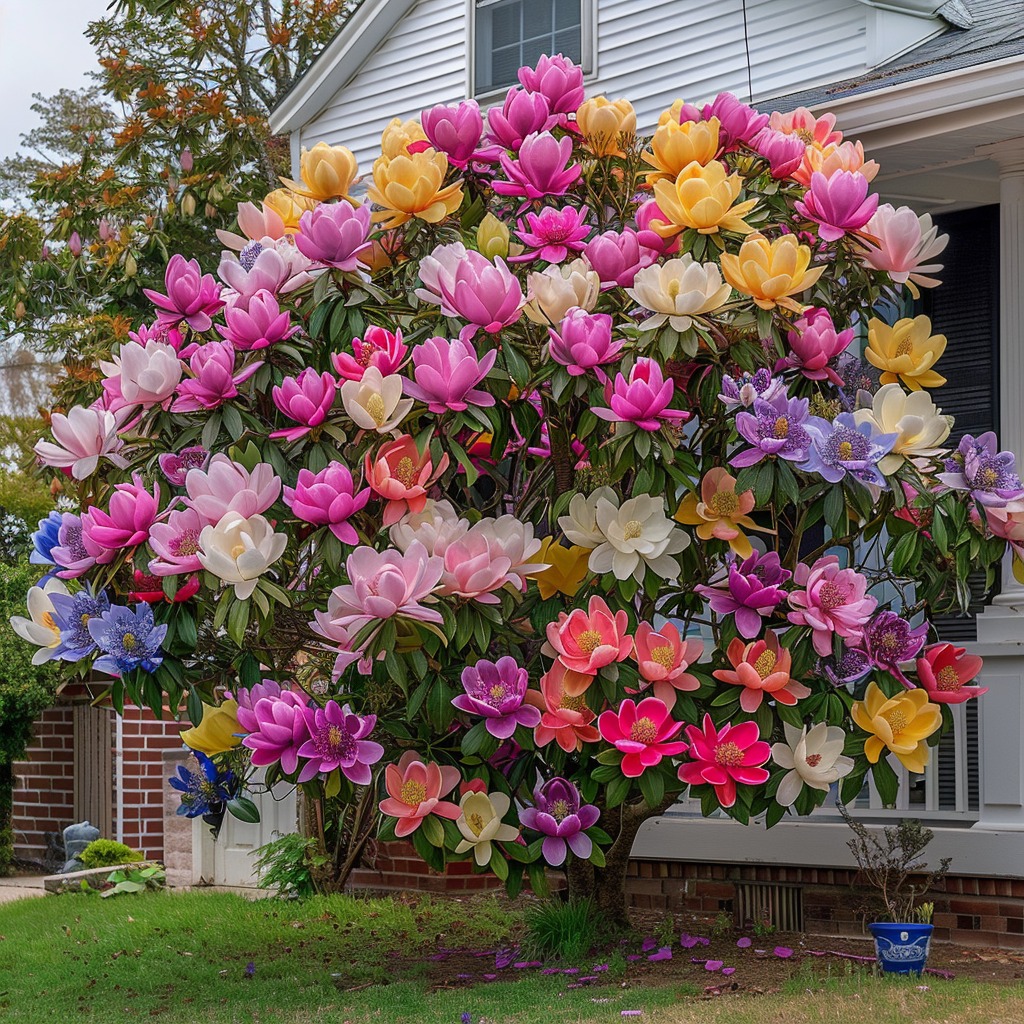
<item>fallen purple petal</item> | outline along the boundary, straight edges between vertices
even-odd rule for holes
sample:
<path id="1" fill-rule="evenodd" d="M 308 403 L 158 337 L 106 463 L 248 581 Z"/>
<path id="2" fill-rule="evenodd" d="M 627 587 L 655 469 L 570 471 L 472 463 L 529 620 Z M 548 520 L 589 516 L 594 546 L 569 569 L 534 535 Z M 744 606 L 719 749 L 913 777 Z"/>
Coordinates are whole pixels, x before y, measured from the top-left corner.
<path id="1" fill-rule="evenodd" d="M 487 981 L 495 980 L 498 976 L 498 974 L 489 973 L 481 975 Z"/>
<path id="2" fill-rule="evenodd" d="M 709 960 L 705 962 L 705 970 L 710 971 L 719 971 L 723 966 L 723 961 L 717 960 Z"/>
<path id="3" fill-rule="evenodd" d="M 746 949 L 752 946 L 752 940 L 748 937 L 742 937 L 737 940 L 737 947 Z"/>
<path id="4" fill-rule="evenodd" d="M 788 947 L 778 946 L 774 950 L 775 957 L 784 958 L 789 958 L 793 956 L 793 950 Z"/>
<path id="5" fill-rule="evenodd" d="M 579 973 L 579 969 L 574 967 L 572 968 L 567 968 L 562 970 L 562 973 L 572 975 Z"/>
<path id="6" fill-rule="evenodd" d="M 560 972 L 561 969 L 557 968 L 545 968 L 541 973 L 544 975 L 552 975 Z"/>
<path id="7" fill-rule="evenodd" d="M 456 975 L 457 980 L 471 980 L 474 975 L 467 973 L 460 973 Z"/>
<path id="8" fill-rule="evenodd" d="M 641 952 L 648 952 L 656 947 L 657 943 L 653 937 L 646 937 L 643 941 Z"/>
<path id="9" fill-rule="evenodd" d="M 657 952 L 652 954 L 646 958 L 650 961 L 660 961 L 672 959 L 672 952 L 670 947 L 665 946 L 660 948 Z"/>
<path id="10" fill-rule="evenodd" d="M 626 960 L 630 962 L 634 962 L 643 959 L 642 955 L 638 954 L 631 954 L 626 956 Z"/>
<path id="11" fill-rule="evenodd" d="M 685 934 L 681 937 L 680 942 L 681 946 L 688 949 L 693 948 L 699 944 L 699 938 Z"/>
<path id="12" fill-rule="evenodd" d="M 595 972 L 601 972 L 609 970 L 609 964 L 600 964 L 592 966 L 591 970 Z"/>
<path id="13" fill-rule="evenodd" d="M 581 976 L 578 980 L 582 983 L 587 983 L 600 980 L 598 975 L 588 975 L 586 976 Z"/>
<path id="14" fill-rule="evenodd" d="M 730 975 L 735 973 L 736 967 L 723 967 L 721 971 L 721 975 Z"/>
<path id="15" fill-rule="evenodd" d="M 519 961 L 511 965 L 516 969 L 522 969 L 538 967 L 543 965 L 541 961 Z"/>
<path id="16" fill-rule="evenodd" d="M 582 983 L 570 983 L 565 987 L 569 990 L 579 989 L 585 987 Z"/>
<path id="17" fill-rule="evenodd" d="M 448 953 L 438 953 L 431 955 L 428 959 L 432 961 L 442 961 L 448 958 Z"/>

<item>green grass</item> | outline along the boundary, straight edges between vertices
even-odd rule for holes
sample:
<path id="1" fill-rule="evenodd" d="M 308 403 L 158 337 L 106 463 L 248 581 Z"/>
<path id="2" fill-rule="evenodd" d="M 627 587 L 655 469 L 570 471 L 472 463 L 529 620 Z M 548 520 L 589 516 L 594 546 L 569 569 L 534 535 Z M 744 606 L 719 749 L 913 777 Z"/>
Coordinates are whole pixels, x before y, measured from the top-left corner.
<path id="1" fill-rule="evenodd" d="M 425 959 L 438 948 L 494 949 L 522 930 L 522 918 L 497 899 L 393 901 L 329 897 L 294 903 L 275 901 L 250 902 L 232 894 L 199 893 L 110 898 L 73 896 L 28 900 L 0 906 L 0 1022 L 15 1024 L 72 1024 L 73 1019 L 108 1024 L 149 1020 L 170 1024 L 454 1024 L 468 1011 L 474 1024 L 597 1024 L 637 1020 L 641 1024 L 844 1024 L 856 1020 L 880 1024 L 1018 1024 L 1024 1020 L 1023 988 L 926 979 L 927 991 L 918 990 L 919 981 L 876 979 L 854 970 L 823 978 L 807 971 L 781 984 L 779 993 L 698 998 L 702 989 L 668 975 L 660 986 L 609 971 L 609 983 L 577 990 L 567 988 L 572 976 L 530 974 L 467 987 L 451 976 L 451 988 L 436 988 L 448 967 Z M 643 1016 L 622 1018 L 623 1009 L 642 1009 Z M 249 960 L 256 967 L 252 979 L 244 973 Z"/>

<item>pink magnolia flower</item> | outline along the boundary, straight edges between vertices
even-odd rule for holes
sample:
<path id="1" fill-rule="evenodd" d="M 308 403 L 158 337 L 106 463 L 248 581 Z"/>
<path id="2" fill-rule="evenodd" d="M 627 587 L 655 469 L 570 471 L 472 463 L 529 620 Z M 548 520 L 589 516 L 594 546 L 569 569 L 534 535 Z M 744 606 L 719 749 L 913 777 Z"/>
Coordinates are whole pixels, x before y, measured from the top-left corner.
<path id="1" fill-rule="evenodd" d="M 561 54 L 551 56 L 542 55 L 538 60 L 535 68 L 521 67 L 517 73 L 517 77 L 524 88 L 532 93 L 539 93 L 547 99 L 550 108 L 553 112 L 563 114 L 573 114 L 584 101 L 583 70 Z"/>
<path id="2" fill-rule="evenodd" d="M 602 291 L 616 287 L 632 287 L 637 273 L 655 262 L 662 247 L 660 244 L 657 251 L 641 243 L 637 232 L 627 226 L 620 232 L 609 230 L 596 235 L 587 243 L 583 251 L 584 256 L 601 280 Z M 659 237 L 659 242 L 665 242 Z"/>
<path id="3" fill-rule="evenodd" d="M 305 705 L 299 711 L 305 719 L 309 737 L 298 750 L 298 756 L 309 758 L 300 775 L 299 781 L 306 781 L 317 774 L 328 774 L 338 769 L 355 785 L 369 785 L 372 780 L 371 766 L 384 756 L 384 747 L 377 742 L 367 739 L 376 725 L 376 715 L 361 716 L 353 713 L 348 705 L 340 706 L 332 699 L 322 708 Z"/>
<path id="4" fill-rule="evenodd" d="M 640 622 L 635 637 L 635 650 L 633 656 L 636 661 L 641 678 L 653 686 L 654 695 L 671 709 L 676 702 L 676 691 L 692 691 L 699 688 L 700 682 L 685 670 L 703 654 L 703 643 L 699 640 L 684 640 L 674 624 L 667 622 L 657 629 L 648 622 Z"/>
<path id="5" fill-rule="evenodd" d="M 649 199 L 640 205 L 636 210 L 637 238 L 640 245 L 651 250 L 658 255 L 672 255 L 678 251 L 680 242 L 680 235 L 669 238 L 662 237 L 651 225 L 656 223 L 663 225 L 668 223 L 668 218 L 657 204 L 656 199 Z"/>
<path id="6" fill-rule="evenodd" d="M 942 271 L 942 264 L 930 262 L 947 248 L 949 235 L 940 235 L 929 214 L 919 216 L 909 207 L 893 208 L 892 204 L 881 204 L 860 232 L 865 248 L 861 261 L 866 265 L 889 273 L 893 280 L 899 283 L 911 282 L 924 287 L 935 287 L 941 282 L 930 275 Z"/>
<path id="7" fill-rule="evenodd" d="M 483 120 L 478 103 L 473 98 L 452 106 L 438 105 L 422 112 L 420 122 L 429 142 L 436 149 L 446 154 L 450 164 L 464 170 L 473 159 L 486 159 L 491 154 L 478 152 L 483 130 Z"/>
<path id="8" fill-rule="evenodd" d="M 216 233 L 220 241 L 229 248 L 238 251 L 244 250 L 251 241 L 259 241 L 265 239 L 272 241 L 282 238 L 286 235 L 286 230 L 282 217 L 274 210 L 262 203 L 259 208 L 251 202 L 244 202 L 238 206 L 236 213 L 237 222 L 242 235 L 218 229 Z"/>
<path id="9" fill-rule="evenodd" d="M 496 592 L 509 583 L 521 591 L 525 589 L 525 574 L 540 570 L 544 563 L 530 562 L 540 549 L 542 542 L 534 538 L 532 525 L 522 523 L 510 514 L 498 519 L 484 519 L 467 529 L 444 527 L 434 534 L 435 543 L 431 550 L 435 554 L 443 554 L 444 566 L 439 594 L 452 595 L 475 600 L 482 604 L 499 604 Z"/>
<path id="10" fill-rule="evenodd" d="M 601 669 L 613 663 L 622 661 L 629 657 L 633 649 L 633 639 L 628 634 L 628 615 L 624 610 L 613 613 L 603 598 L 594 594 L 590 599 L 587 611 L 577 608 L 570 613 L 560 612 L 557 621 L 548 623 L 546 627 L 547 644 L 545 649 L 570 671 L 580 675 L 592 677 Z M 567 680 L 573 690 L 573 680 Z"/>
<path id="11" fill-rule="evenodd" d="M 832 652 L 832 638 L 834 634 L 854 643 L 862 636 L 864 627 L 877 606 L 877 599 L 867 593 L 867 579 L 853 568 L 841 569 L 837 555 L 828 555 L 820 558 L 810 567 L 803 563 L 797 565 L 793 578 L 794 585 L 803 589 L 790 593 L 789 602 L 792 610 L 787 616 L 790 622 L 813 629 L 812 641 L 815 651 L 825 658 Z"/>
<path id="12" fill-rule="evenodd" d="M 332 353 L 331 358 L 332 364 L 339 377 L 349 380 L 360 381 L 369 366 L 375 366 L 384 377 L 397 373 L 404 363 L 408 354 L 408 346 L 403 342 L 401 329 L 394 333 L 372 324 L 366 328 L 362 339 L 352 338 L 353 356 L 346 353 Z"/>
<path id="13" fill-rule="evenodd" d="M 465 692 L 452 699 L 452 704 L 461 711 L 482 717 L 487 731 L 498 739 L 509 739 L 519 725 L 532 729 L 540 723 L 541 714 L 537 707 L 523 702 L 528 686 L 528 673 L 510 655 L 493 662 L 482 659 L 472 666 L 468 666 L 462 671 L 461 680 Z"/>
<path id="14" fill-rule="evenodd" d="M 383 525 L 391 526 L 408 512 L 421 512 L 426 505 L 427 490 L 447 468 L 449 463 L 447 453 L 443 454 L 435 472 L 429 448 L 420 453 L 412 436 L 404 435 L 382 446 L 375 455 L 367 452 L 364 465 L 364 476 L 371 489 L 387 502 L 383 517 Z"/>
<path id="15" fill-rule="evenodd" d="M 149 531 L 149 545 L 157 557 L 150 561 L 148 567 L 149 572 L 159 577 L 199 572 L 202 567 L 199 557 L 199 537 L 205 523 L 193 508 L 172 510 L 165 521 L 153 523 Z"/>
<path id="16" fill-rule="evenodd" d="M 129 339 L 144 347 L 154 341 L 168 344 L 180 355 L 184 338 L 178 328 L 171 328 L 156 321 L 151 325 L 140 325 L 137 329 L 129 331 Z"/>
<path id="17" fill-rule="evenodd" d="M 922 688 L 928 691 L 929 700 L 939 703 L 958 704 L 988 692 L 988 688 L 969 684 L 981 671 L 983 664 L 982 657 L 967 654 L 966 649 L 947 643 L 938 643 L 926 647 L 916 662 L 918 676 Z"/>
<path id="18" fill-rule="evenodd" d="M 847 233 L 864 227 L 875 212 L 878 205 L 878 195 L 868 195 L 869 180 L 860 172 L 836 171 L 829 178 L 816 171 L 812 176 L 811 185 L 803 199 L 795 203 L 796 210 L 819 225 L 818 234 L 824 241 L 836 241 Z"/>
<path id="19" fill-rule="evenodd" d="M 69 237 L 67 245 L 69 250 L 76 259 L 81 254 L 83 245 L 80 235 L 77 231 L 73 231 Z"/>
<path id="20" fill-rule="evenodd" d="M 296 333 L 298 327 L 292 327 L 288 310 L 282 310 L 275 295 L 270 290 L 260 289 L 250 297 L 247 306 L 229 305 L 225 310 L 226 326 L 217 325 L 218 332 L 239 351 L 259 350 L 280 341 L 286 340 Z"/>
<path id="21" fill-rule="evenodd" d="M 847 349 L 854 337 L 853 328 L 838 332 L 828 311 L 819 307 L 808 309 L 794 321 L 787 335 L 790 350 L 786 357 L 777 361 L 775 367 L 776 373 L 786 369 L 797 369 L 807 378 L 813 380 L 827 380 L 842 387 L 843 381 L 829 363 Z"/>
<path id="22" fill-rule="evenodd" d="M 138 406 L 147 409 L 157 405 L 168 406 L 182 375 L 182 366 L 174 347 L 164 342 L 153 340 L 144 346 L 134 341 L 122 344 L 118 353 L 111 361 L 100 361 L 99 365 L 104 374 L 104 405 L 113 411 Z"/>
<path id="23" fill-rule="evenodd" d="M 598 717 L 598 728 L 602 738 L 624 753 L 621 768 L 624 775 L 631 778 L 639 777 L 647 768 L 657 766 L 664 757 L 673 757 L 686 751 L 687 743 L 672 740 L 682 729 L 684 722 L 672 720 L 668 706 L 656 697 L 646 697 L 637 704 L 628 699 L 622 701 L 617 712 L 612 710 L 605 711 Z"/>
<path id="24" fill-rule="evenodd" d="M 209 330 L 212 325 L 211 316 L 220 310 L 224 304 L 220 297 L 220 288 L 211 274 L 203 275 L 197 260 L 186 261 L 182 255 L 176 254 L 171 257 L 165 272 L 166 295 L 150 289 L 144 289 L 144 293 L 157 308 L 158 323 L 175 326 L 183 321 L 199 333 Z"/>
<path id="25" fill-rule="evenodd" d="M 288 704 L 295 706 L 305 706 L 308 702 L 308 696 L 301 690 L 289 690 L 273 680 L 266 678 L 251 687 L 240 687 L 232 694 L 237 703 L 236 716 L 242 733 L 254 732 L 259 726 L 254 710 L 260 699 L 279 699 Z M 226 698 L 231 699 L 232 693 L 227 693 Z"/>
<path id="26" fill-rule="evenodd" d="M 369 238 L 372 211 L 369 203 L 354 208 L 346 201 L 333 203 L 321 203 L 312 210 L 303 213 L 299 221 L 299 233 L 295 235 L 295 243 L 301 253 L 310 259 L 347 272 L 353 272 L 358 268 L 358 256 L 370 248 Z"/>
<path id="27" fill-rule="evenodd" d="M 239 724 L 248 731 L 241 744 L 252 751 L 251 759 L 253 766 L 264 767 L 279 763 L 285 775 L 292 776 L 299 769 L 299 750 L 310 738 L 310 730 L 304 713 L 306 706 L 296 693 L 285 691 L 278 696 L 262 697 L 256 701 L 250 714 L 245 716 L 245 725 L 239 713 Z M 316 770 L 309 771 L 304 763 L 299 781 L 308 781 L 316 774 Z"/>
<path id="28" fill-rule="evenodd" d="M 725 92 L 719 94 L 712 103 L 704 105 L 701 112 L 702 119 L 707 122 L 713 117 L 718 118 L 720 125 L 720 140 L 723 148 L 732 149 L 741 143 L 750 145 L 755 137 L 769 122 L 769 116 L 761 113 L 741 101 L 733 93 Z"/>
<path id="29" fill-rule="evenodd" d="M 231 291 L 223 294 L 228 306 L 247 308 L 249 301 L 258 293 L 264 291 L 276 296 L 283 288 L 291 276 L 291 266 L 274 247 L 264 247 L 260 245 L 252 245 L 243 251 L 240 258 L 229 252 L 224 252 L 218 270 L 218 275 Z"/>
<path id="30" fill-rule="evenodd" d="M 594 415 L 607 421 L 632 423 L 640 429 L 653 432 L 658 430 L 667 422 L 682 422 L 689 418 L 689 413 L 668 408 L 676 390 L 672 379 L 665 379 L 660 365 L 653 359 L 640 357 L 630 372 L 628 380 L 619 372 L 610 391 L 610 408 L 593 408 Z"/>
<path id="31" fill-rule="evenodd" d="M 256 361 L 235 372 L 235 348 L 229 341 L 219 342 L 209 342 L 197 348 L 189 358 L 189 367 L 194 377 L 182 379 L 177 388 L 177 395 L 171 406 L 171 412 L 191 412 L 214 409 L 239 395 L 238 386 L 250 378 L 262 366 L 262 361 Z"/>
<path id="32" fill-rule="evenodd" d="M 705 714 L 701 729 L 694 725 L 687 726 L 686 731 L 691 761 L 681 765 L 678 770 L 679 779 L 689 785 L 711 784 L 714 788 L 716 797 L 721 807 L 728 808 L 736 803 L 736 784 L 761 785 L 769 779 L 769 772 L 762 767 L 771 757 L 771 746 L 761 740 L 757 723 L 750 721 L 735 725 L 726 723 L 720 731 L 716 729 L 710 715 Z"/>
<path id="33" fill-rule="evenodd" d="M 273 386 L 272 395 L 275 406 L 286 416 L 296 422 L 299 426 L 273 431 L 269 436 L 273 438 L 282 438 L 292 441 L 307 434 L 324 422 L 337 393 L 337 380 L 329 373 L 318 374 L 313 368 L 306 368 L 296 377 L 285 377 L 280 386 Z"/>
<path id="34" fill-rule="evenodd" d="M 427 404 L 430 412 L 442 416 L 446 411 L 463 412 L 470 406 L 489 407 L 495 405 L 495 397 L 477 387 L 491 370 L 497 357 L 497 350 L 492 350 L 479 359 L 471 342 L 432 337 L 417 345 L 412 354 L 414 382 L 405 382 L 404 392 L 412 398 Z"/>
<path id="35" fill-rule="evenodd" d="M 835 115 L 828 113 L 816 118 L 806 107 L 799 107 L 788 113 L 773 112 L 770 116 L 769 123 L 772 128 L 787 134 L 796 134 L 807 145 L 816 145 L 821 148 L 842 142 L 842 133 L 834 130 L 836 119 Z"/>
<path id="36" fill-rule="evenodd" d="M 607 314 L 592 314 L 578 307 L 572 307 L 567 312 L 558 329 L 549 329 L 549 354 L 554 361 L 565 367 L 571 376 L 580 376 L 592 369 L 600 381 L 607 382 L 608 378 L 604 371 L 600 369 L 602 365 L 618 361 L 625 339 L 612 341 L 612 317 Z"/>
<path id="37" fill-rule="evenodd" d="M 751 142 L 755 151 L 767 161 L 773 178 L 782 179 L 791 177 L 801 167 L 807 147 L 803 140 L 797 135 L 784 133 L 767 126 L 758 133 Z"/>
<path id="38" fill-rule="evenodd" d="M 577 183 L 582 174 L 582 166 L 572 162 L 573 140 L 568 135 L 557 141 L 549 132 L 533 132 L 525 138 L 515 159 L 503 152 L 499 159 L 501 168 L 507 180 L 494 180 L 493 190 L 500 195 L 511 196 L 521 196 L 528 200 L 538 199 L 550 196 L 562 196 Z"/>
<path id="39" fill-rule="evenodd" d="M 874 180 L 879 170 L 879 166 L 876 161 L 866 159 L 862 143 L 858 141 L 845 141 L 838 143 L 831 143 L 821 148 L 816 145 L 806 146 L 800 167 L 792 175 L 793 180 L 805 186 L 809 186 L 814 172 L 819 171 L 827 177 L 837 170 L 859 171 L 870 181 Z"/>
<path id="40" fill-rule="evenodd" d="M 567 753 L 581 750 L 584 743 L 598 742 L 600 735 L 598 730 L 591 724 L 597 716 L 587 705 L 584 693 L 577 690 L 572 694 L 565 689 L 566 678 L 576 681 L 581 678 L 589 684 L 593 678 L 588 676 L 581 677 L 570 672 L 557 660 L 540 681 L 540 692 L 528 691 L 524 699 L 541 710 L 541 719 L 534 731 L 535 743 L 541 748 L 554 740 Z"/>
<path id="41" fill-rule="evenodd" d="M 493 107 L 488 112 L 488 139 L 504 149 L 518 151 L 526 137 L 534 133 L 550 131 L 560 119 L 552 113 L 547 97 L 514 86 L 508 92 L 501 108 Z"/>
<path id="42" fill-rule="evenodd" d="M 440 305 L 443 316 L 457 318 L 459 313 L 449 302 L 447 297 L 454 293 L 456 272 L 460 264 L 470 258 L 469 251 L 461 241 L 437 246 L 428 254 L 421 259 L 418 270 L 422 286 L 415 290 L 415 295 L 425 302 Z"/>
<path id="43" fill-rule="evenodd" d="M 562 208 L 546 207 L 539 213 L 527 213 L 525 222 L 520 219 L 516 234 L 527 248 L 522 254 L 510 257 L 509 263 L 526 262 L 539 258 L 549 263 L 559 263 L 567 259 L 571 253 L 578 253 L 584 249 L 584 240 L 593 228 L 585 222 L 590 210 L 585 206 L 578 210 L 570 205 Z"/>
<path id="44" fill-rule="evenodd" d="M 172 486 L 179 487 L 184 486 L 186 474 L 191 468 L 202 468 L 206 465 L 210 452 L 200 444 L 182 449 L 179 453 L 164 453 L 158 456 L 159 467 L 167 480 Z"/>
<path id="45" fill-rule="evenodd" d="M 95 504 L 81 515 L 82 542 L 87 552 L 100 564 L 110 564 L 122 549 L 136 547 L 146 541 L 159 513 L 160 487 L 155 483 L 151 492 L 146 489 L 141 476 L 133 474 L 131 483 L 117 484 L 110 498 L 107 512 Z"/>
<path id="46" fill-rule="evenodd" d="M 309 469 L 300 468 L 295 488 L 284 487 L 284 501 L 296 516 L 306 522 L 316 526 L 328 526 L 332 533 L 343 543 L 354 545 L 359 544 L 359 538 L 355 530 L 348 520 L 365 506 L 370 496 L 370 488 L 364 488 L 357 493 L 351 473 L 343 463 L 335 461 L 314 475 Z"/>
<path id="47" fill-rule="evenodd" d="M 52 413 L 50 427 L 55 441 L 38 440 L 33 449 L 44 465 L 68 469 L 75 480 L 83 480 L 95 473 L 100 458 L 109 459 L 117 468 L 126 469 L 129 462 L 118 453 L 125 445 L 118 432 L 127 415 L 126 410 L 115 413 L 107 409 L 72 405 L 66 414 Z"/>
<path id="48" fill-rule="evenodd" d="M 388 765 L 385 770 L 385 788 L 388 796 L 378 804 L 381 813 L 398 819 L 395 824 L 395 833 L 398 838 L 403 838 L 415 832 L 425 818 L 432 814 L 451 820 L 457 819 L 462 811 L 457 804 L 442 799 L 458 785 L 461 777 L 457 768 L 424 761 L 414 751 L 406 750 L 396 765 Z"/>
<path id="49" fill-rule="evenodd" d="M 269 463 L 257 463 L 251 471 L 230 459 L 226 454 L 218 453 L 213 455 L 206 469 L 190 469 L 186 475 L 185 484 L 187 495 L 186 505 L 196 510 L 205 525 L 214 525 L 229 512 L 235 512 L 247 519 L 267 511 L 279 497 L 282 481 Z"/>

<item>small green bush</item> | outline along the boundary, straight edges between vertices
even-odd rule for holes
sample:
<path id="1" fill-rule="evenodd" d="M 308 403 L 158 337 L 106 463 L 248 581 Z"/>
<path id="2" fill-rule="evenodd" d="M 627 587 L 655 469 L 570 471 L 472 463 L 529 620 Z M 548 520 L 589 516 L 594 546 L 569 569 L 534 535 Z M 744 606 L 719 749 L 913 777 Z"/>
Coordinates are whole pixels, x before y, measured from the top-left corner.
<path id="1" fill-rule="evenodd" d="M 331 861 L 319 852 L 317 840 L 298 833 L 280 834 L 274 833 L 277 837 L 255 851 L 257 856 L 256 865 L 259 873 L 261 886 L 276 891 L 279 896 L 286 897 L 309 898 L 316 893 L 314 870 L 321 869 Z"/>
<path id="2" fill-rule="evenodd" d="M 112 867 L 143 860 L 143 855 L 125 844 L 113 840 L 103 839 L 97 839 L 90 843 L 78 857 L 85 868 L 90 868 Z"/>
<path id="3" fill-rule="evenodd" d="M 531 957 L 538 959 L 558 958 L 564 961 L 574 961 L 586 955 L 598 942 L 598 921 L 592 901 L 587 899 L 562 902 L 551 898 L 528 908 L 525 917 L 527 936 L 524 944 Z"/>

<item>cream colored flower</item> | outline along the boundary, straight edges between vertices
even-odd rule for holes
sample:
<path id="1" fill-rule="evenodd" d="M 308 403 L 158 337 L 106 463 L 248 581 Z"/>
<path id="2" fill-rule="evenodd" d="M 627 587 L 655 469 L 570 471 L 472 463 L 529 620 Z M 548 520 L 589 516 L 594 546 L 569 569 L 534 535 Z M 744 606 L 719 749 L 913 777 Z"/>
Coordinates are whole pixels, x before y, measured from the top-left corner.
<path id="1" fill-rule="evenodd" d="M 514 842 L 520 833 L 514 826 L 503 824 L 502 819 L 509 809 L 510 799 L 506 794 L 498 792 L 490 794 L 471 792 L 465 794 L 460 801 L 461 814 L 455 823 L 463 837 L 454 852 L 463 853 L 473 849 L 475 862 L 482 867 L 489 863 L 492 855 L 491 842 Z"/>
<path id="2" fill-rule="evenodd" d="M 569 308 L 578 307 L 589 312 L 595 308 L 600 292 L 600 278 L 585 259 L 579 258 L 565 264 L 548 266 L 543 272 L 531 272 L 527 278 L 527 291 L 529 299 L 523 310 L 533 323 L 558 327 Z"/>
<path id="3" fill-rule="evenodd" d="M 347 380 L 341 385 L 340 394 L 346 414 L 360 429 L 386 433 L 393 431 L 409 412 L 413 404 L 413 399 L 403 399 L 403 378 L 396 373 L 384 377 L 378 367 L 370 366 L 365 371 L 361 380 Z"/>
<path id="4" fill-rule="evenodd" d="M 56 656 L 56 649 L 60 642 L 60 630 L 54 619 L 54 609 L 51 598 L 52 594 L 68 595 L 67 587 L 60 579 L 53 577 L 40 586 L 33 586 L 28 590 L 26 603 L 29 617 L 13 616 L 10 620 L 13 630 L 19 637 L 40 648 L 33 656 L 32 661 L 33 666 L 43 664 Z"/>
<path id="5" fill-rule="evenodd" d="M 269 567 L 281 557 L 287 545 L 287 535 L 275 532 L 265 516 L 258 514 L 246 518 L 235 512 L 228 512 L 213 526 L 208 525 L 200 532 L 198 556 L 201 564 L 223 582 L 232 585 L 239 600 L 247 599 L 255 590 L 259 577 L 268 571 Z"/>
<path id="6" fill-rule="evenodd" d="M 778 787 L 776 799 L 783 806 L 791 806 L 798 797 L 804 785 L 827 792 L 832 783 L 852 772 L 854 760 L 842 755 L 846 737 L 843 729 L 820 722 L 808 729 L 806 725 L 800 730 L 784 722 L 786 742 L 778 742 L 772 745 L 772 758 L 779 767 L 789 770 Z"/>
<path id="7" fill-rule="evenodd" d="M 943 415 L 926 391 L 915 391 L 907 394 L 899 383 L 884 384 L 873 397 L 872 406 L 855 410 L 854 417 L 856 424 L 872 423 L 879 433 L 898 435 L 891 452 L 879 461 L 879 470 L 886 475 L 892 475 L 907 458 L 923 469 L 927 469 L 927 462 L 942 454 L 942 444 L 949 437 L 954 417 Z"/>
<path id="8" fill-rule="evenodd" d="M 671 259 L 660 265 L 656 264 L 639 271 L 632 287 L 625 290 L 638 304 L 656 314 L 641 323 L 641 330 L 655 330 L 667 321 L 674 330 L 681 332 L 688 330 L 691 325 L 693 316 L 710 312 L 720 307 L 730 297 L 731 285 L 723 282 L 719 268 L 715 263 L 702 264 L 695 262 L 689 254 Z"/>
<path id="9" fill-rule="evenodd" d="M 603 496 L 596 501 L 596 523 L 606 540 L 591 553 L 588 565 L 591 571 L 600 574 L 611 572 L 620 581 L 632 576 L 641 583 L 648 567 L 664 580 L 678 579 L 680 565 L 674 557 L 688 546 L 691 538 L 666 516 L 663 498 L 647 495 L 628 499 L 619 507 L 615 501 Z"/>
<path id="10" fill-rule="evenodd" d="M 607 487 L 600 487 L 588 496 L 578 493 L 573 496 L 568 507 L 568 514 L 558 518 L 559 526 L 570 543 L 591 550 L 604 543 L 607 539 L 597 524 L 596 510 L 599 500 L 603 498 L 614 504 L 618 503 L 614 489 Z"/>

